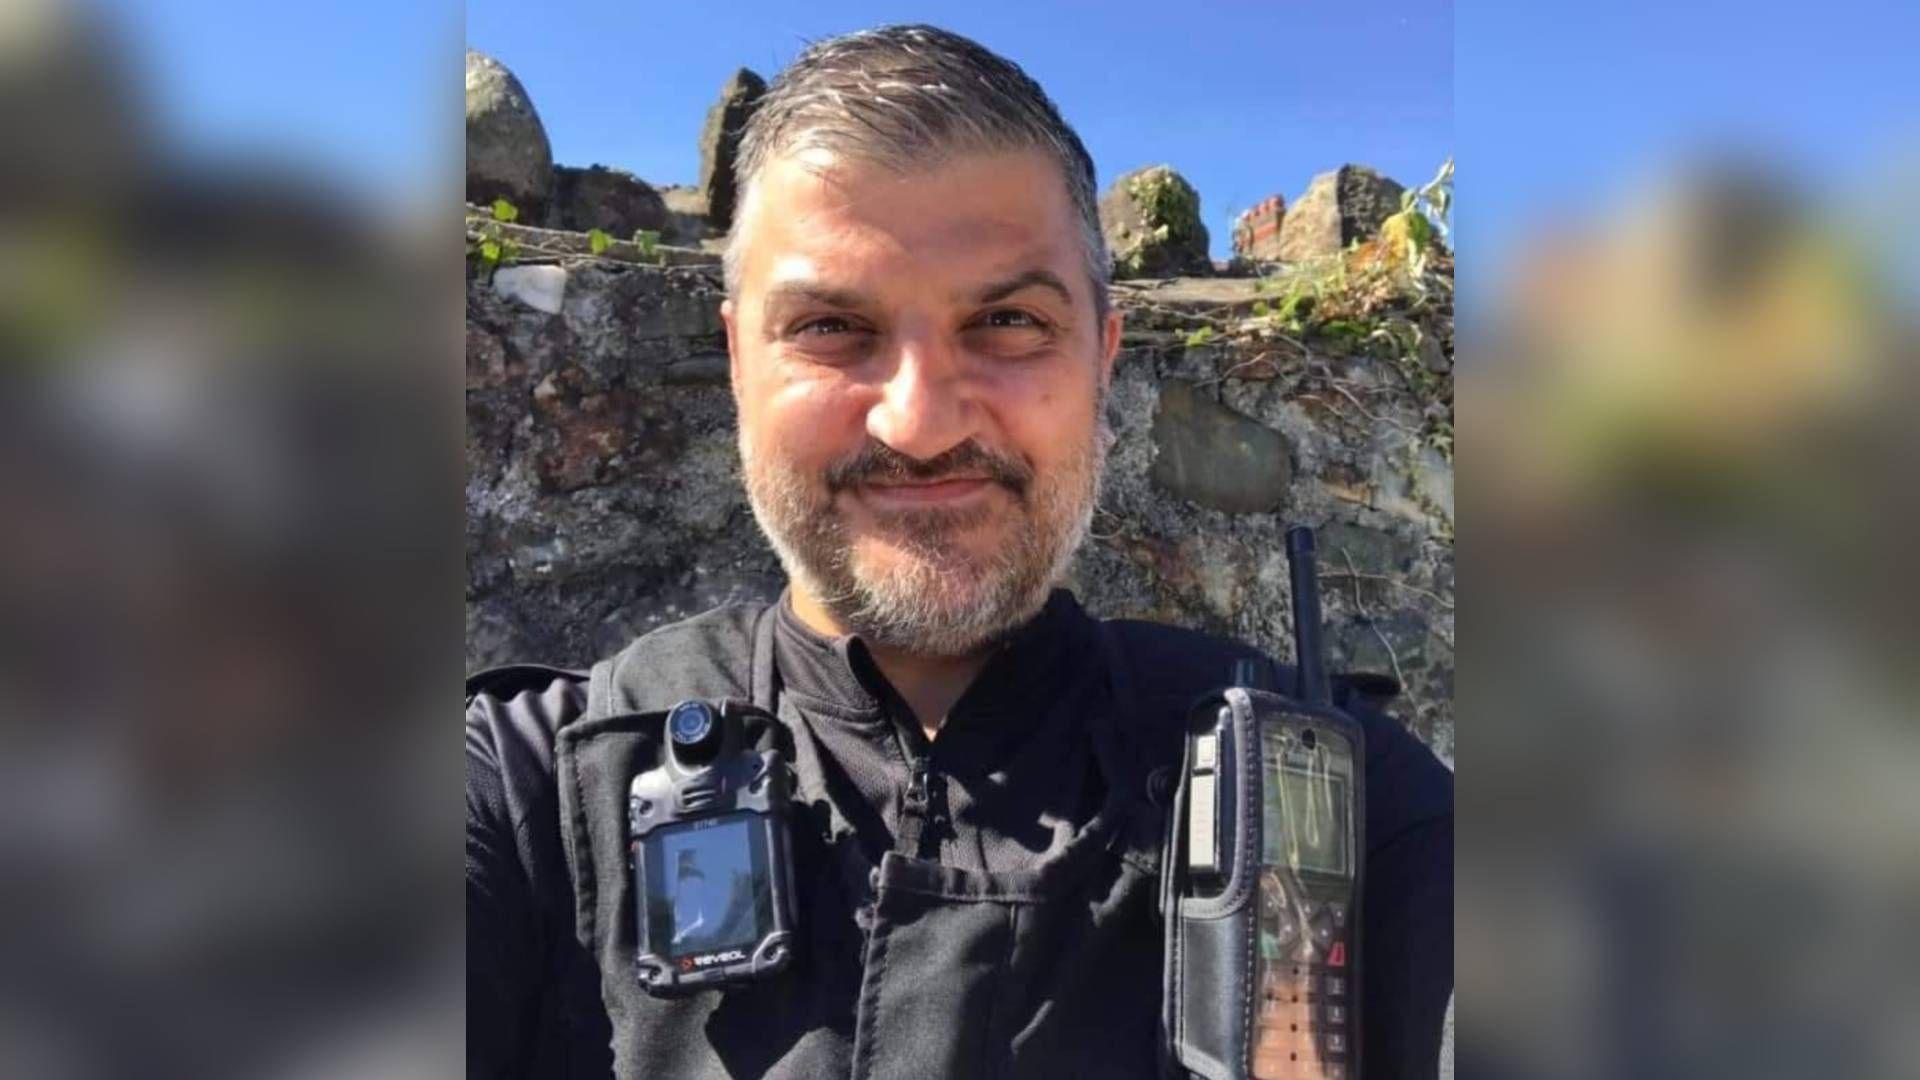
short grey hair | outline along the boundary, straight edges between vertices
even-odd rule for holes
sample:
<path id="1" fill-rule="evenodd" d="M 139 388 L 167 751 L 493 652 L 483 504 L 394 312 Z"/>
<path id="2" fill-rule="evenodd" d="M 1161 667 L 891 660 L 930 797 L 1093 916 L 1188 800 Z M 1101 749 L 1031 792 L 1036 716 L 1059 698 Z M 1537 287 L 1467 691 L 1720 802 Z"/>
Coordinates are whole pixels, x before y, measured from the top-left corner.
<path id="1" fill-rule="evenodd" d="M 1082 249 L 1097 315 L 1108 310 L 1109 257 L 1099 221 L 1095 167 L 1082 142 L 1040 86 L 1017 65 L 961 35 L 927 25 L 897 25 L 851 33 L 813 43 L 777 76 L 748 119 L 734 168 L 739 199 L 723 262 L 727 292 L 737 297 L 740 271 L 740 220 L 760 173 L 774 158 L 816 148 L 905 171 L 952 153 L 1038 149 L 1055 160 L 1080 221 Z"/>

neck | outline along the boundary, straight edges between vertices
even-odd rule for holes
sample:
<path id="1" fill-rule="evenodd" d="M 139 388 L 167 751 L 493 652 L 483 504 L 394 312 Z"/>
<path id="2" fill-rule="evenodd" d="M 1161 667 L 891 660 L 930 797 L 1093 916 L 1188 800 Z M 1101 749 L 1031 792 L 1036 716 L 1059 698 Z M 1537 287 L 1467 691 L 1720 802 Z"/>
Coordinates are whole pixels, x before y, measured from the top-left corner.
<path id="1" fill-rule="evenodd" d="M 868 644 L 868 651 L 886 679 L 912 710 L 929 740 L 935 739 L 949 711 L 988 662 L 992 650 L 986 649 L 962 656 L 933 656 Z M 793 610 L 802 623 L 824 635 L 837 637 L 851 632 L 823 604 L 796 583 L 790 593 Z"/>

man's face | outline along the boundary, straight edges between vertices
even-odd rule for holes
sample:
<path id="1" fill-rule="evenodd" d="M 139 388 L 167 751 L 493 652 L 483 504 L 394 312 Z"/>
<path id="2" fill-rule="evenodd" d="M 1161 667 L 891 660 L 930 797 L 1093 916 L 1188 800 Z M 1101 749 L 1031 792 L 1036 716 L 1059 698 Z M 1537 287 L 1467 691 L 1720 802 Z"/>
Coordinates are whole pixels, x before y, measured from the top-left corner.
<path id="1" fill-rule="evenodd" d="M 876 644 L 926 655 L 955 656 L 974 651 L 1033 615 L 1072 556 L 1090 518 L 1108 436 L 1099 407 L 1119 336 L 1119 317 L 1097 318 L 1080 245 L 1077 217 L 1053 161 L 1034 151 L 957 157 L 911 174 L 815 154 L 775 159 L 763 171 L 743 213 L 738 291 L 724 308 L 748 493 L 756 515 L 793 579 L 796 600 Z"/>

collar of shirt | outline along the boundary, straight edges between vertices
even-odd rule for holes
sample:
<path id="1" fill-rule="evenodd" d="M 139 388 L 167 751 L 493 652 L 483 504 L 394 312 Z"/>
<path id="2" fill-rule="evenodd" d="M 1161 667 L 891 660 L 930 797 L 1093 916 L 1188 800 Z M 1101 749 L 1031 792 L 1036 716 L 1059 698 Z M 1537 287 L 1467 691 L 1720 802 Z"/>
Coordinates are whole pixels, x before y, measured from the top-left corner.
<path id="1" fill-rule="evenodd" d="M 1095 625 L 1066 590 L 1055 590 L 1040 613 L 1001 643 L 951 711 L 931 744 L 856 635 L 824 636 L 801 622 L 784 593 L 775 612 L 774 655 L 783 687 L 781 697 L 803 716 L 822 753 L 828 789 L 843 792 L 842 806 L 872 861 L 902 843 L 914 843 L 920 856 L 975 870 L 1032 868 L 1065 842 L 1097 807 L 1100 794 L 1084 729 L 1084 714 L 1102 703 L 1083 699 L 1099 671 Z M 918 841 L 903 838 L 912 758 L 925 762 L 928 790 Z"/>
<path id="2" fill-rule="evenodd" d="M 942 729 L 943 740 L 949 731 L 982 725 L 1028 710 L 1047 699 L 1070 674 L 1087 618 L 1070 591 L 1056 588 L 1038 615 L 994 645 L 991 657 L 951 710 Z M 784 687 L 851 719 L 877 720 L 886 715 L 906 722 L 908 709 L 856 634 L 828 636 L 804 624 L 792 608 L 790 590 L 783 592 L 776 611 L 775 658 Z"/>

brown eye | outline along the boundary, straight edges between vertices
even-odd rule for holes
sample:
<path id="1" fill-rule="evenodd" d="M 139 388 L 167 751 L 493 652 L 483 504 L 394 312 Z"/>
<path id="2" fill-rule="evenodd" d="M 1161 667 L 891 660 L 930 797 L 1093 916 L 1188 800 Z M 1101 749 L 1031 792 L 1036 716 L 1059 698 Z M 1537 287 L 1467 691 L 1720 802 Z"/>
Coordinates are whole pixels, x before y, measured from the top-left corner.
<path id="1" fill-rule="evenodd" d="M 796 354 L 818 363 L 840 365 L 857 361 L 869 354 L 876 340 L 876 335 L 871 327 L 850 317 L 838 316 L 820 316 L 802 321 L 787 332 L 787 345 Z"/>
<path id="2" fill-rule="evenodd" d="M 1040 321 L 1027 312 L 1016 309 L 1004 309 L 992 312 L 985 318 L 986 325 L 996 328 L 1037 328 L 1041 326 Z"/>
<path id="3" fill-rule="evenodd" d="M 1056 336 L 1052 325 L 1038 315 L 1023 309 L 1005 308 L 990 311 L 979 317 L 970 325 L 969 334 L 974 347 L 984 353 L 1006 357 L 1024 357 L 1036 355 L 1053 343 Z"/>
<path id="4" fill-rule="evenodd" d="M 824 336 L 845 333 L 853 328 L 848 320 L 838 317 L 826 317 L 806 323 L 796 328 L 795 333 L 802 336 Z"/>

